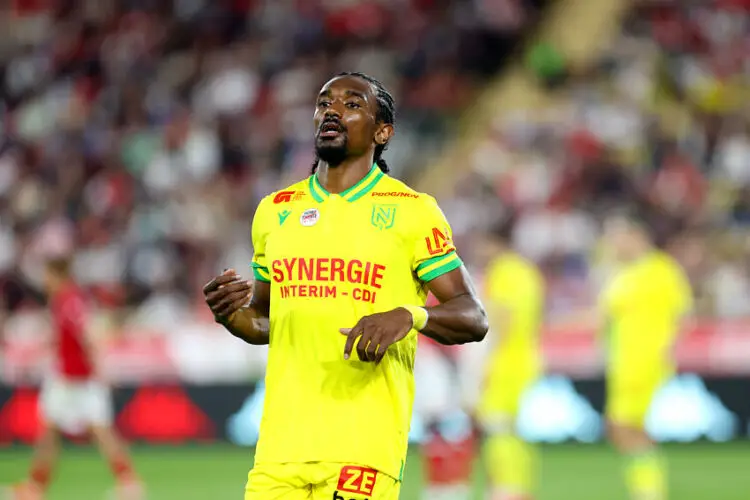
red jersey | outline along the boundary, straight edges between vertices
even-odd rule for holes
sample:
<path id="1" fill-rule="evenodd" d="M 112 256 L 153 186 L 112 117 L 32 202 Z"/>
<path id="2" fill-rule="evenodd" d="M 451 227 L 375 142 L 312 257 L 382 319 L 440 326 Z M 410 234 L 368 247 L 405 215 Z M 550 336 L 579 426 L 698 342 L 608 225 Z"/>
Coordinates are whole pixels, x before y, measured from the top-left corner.
<path id="1" fill-rule="evenodd" d="M 58 373 L 66 378 L 75 379 L 82 379 L 89 378 L 93 372 L 92 362 L 88 354 L 85 344 L 86 326 L 87 320 L 86 301 L 83 293 L 75 284 L 67 284 L 52 297 L 50 302 L 57 347 L 57 367 Z"/>

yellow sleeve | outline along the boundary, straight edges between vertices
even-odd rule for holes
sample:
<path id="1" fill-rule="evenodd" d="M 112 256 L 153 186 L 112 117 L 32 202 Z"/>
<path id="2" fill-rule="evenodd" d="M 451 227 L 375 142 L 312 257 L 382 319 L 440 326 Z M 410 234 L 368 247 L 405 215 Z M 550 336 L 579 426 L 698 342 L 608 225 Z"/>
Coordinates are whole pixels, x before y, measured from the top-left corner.
<path id="1" fill-rule="evenodd" d="M 260 203 L 253 218 L 252 227 L 252 244 L 254 253 L 251 265 L 255 280 L 270 283 L 270 275 L 266 258 L 266 240 L 271 228 L 273 220 L 268 217 L 268 206 L 271 198 L 267 195 Z"/>
<path id="2" fill-rule="evenodd" d="M 415 225 L 413 231 L 412 269 L 416 274 L 419 280 L 425 283 L 462 266 L 462 262 L 458 256 L 453 242 L 452 231 L 444 215 L 434 198 L 425 195 L 421 195 L 425 200 L 418 213 L 414 214 Z"/>

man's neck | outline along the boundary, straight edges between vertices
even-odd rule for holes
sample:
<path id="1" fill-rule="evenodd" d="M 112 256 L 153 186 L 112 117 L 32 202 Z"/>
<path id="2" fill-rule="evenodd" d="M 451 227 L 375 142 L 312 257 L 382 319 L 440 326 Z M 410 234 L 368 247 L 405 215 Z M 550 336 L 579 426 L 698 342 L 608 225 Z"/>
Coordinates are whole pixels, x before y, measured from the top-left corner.
<path id="1" fill-rule="evenodd" d="M 320 185 L 329 193 L 335 194 L 343 192 L 355 185 L 368 174 L 373 166 L 372 158 L 368 155 L 350 161 L 348 160 L 335 167 L 330 167 L 326 162 L 320 162 L 316 174 Z"/>

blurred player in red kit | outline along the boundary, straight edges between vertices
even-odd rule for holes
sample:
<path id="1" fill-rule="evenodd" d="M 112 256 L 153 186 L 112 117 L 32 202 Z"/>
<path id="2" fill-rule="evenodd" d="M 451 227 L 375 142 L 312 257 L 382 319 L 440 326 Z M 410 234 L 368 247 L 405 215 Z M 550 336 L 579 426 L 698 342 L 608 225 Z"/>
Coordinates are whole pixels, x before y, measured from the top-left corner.
<path id="1" fill-rule="evenodd" d="M 425 486 L 422 497 L 425 500 L 467 500 L 472 497 L 471 482 L 476 446 L 474 429 L 470 417 L 463 411 L 462 386 L 459 376 L 460 350 L 463 346 L 449 346 L 441 345 L 428 338 L 420 339 L 415 370 L 417 389 L 414 409 L 419 412 L 427 428 L 426 440 L 423 444 Z M 427 300 L 427 306 L 438 304 L 437 299 L 430 294 Z"/>
<path id="2" fill-rule="evenodd" d="M 54 258 L 46 264 L 45 283 L 53 324 L 54 364 L 43 384 L 40 397 L 40 411 L 43 424 L 43 429 L 37 441 L 28 479 L 10 489 L 9 497 L 14 500 L 35 500 L 43 498 L 55 470 L 60 448 L 60 433 L 76 435 L 90 433 L 109 465 L 117 481 L 114 497 L 119 500 L 140 500 L 143 495 L 141 484 L 133 470 L 128 452 L 126 448 L 112 426 L 112 412 L 110 392 L 100 375 L 98 350 L 88 328 L 86 296 L 72 279 L 69 260 L 64 258 Z"/>

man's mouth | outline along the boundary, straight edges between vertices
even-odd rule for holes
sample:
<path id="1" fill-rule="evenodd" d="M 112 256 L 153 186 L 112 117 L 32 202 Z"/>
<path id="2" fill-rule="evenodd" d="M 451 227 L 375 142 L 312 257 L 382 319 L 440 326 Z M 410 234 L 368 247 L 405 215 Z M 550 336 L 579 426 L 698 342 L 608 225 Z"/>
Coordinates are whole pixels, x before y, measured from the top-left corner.
<path id="1" fill-rule="evenodd" d="M 319 137 L 324 138 L 336 138 L 341 134 L 343 130 L 339 122 L 329 121 L 331 122 L 325 122 L 320 128 Z"/>

